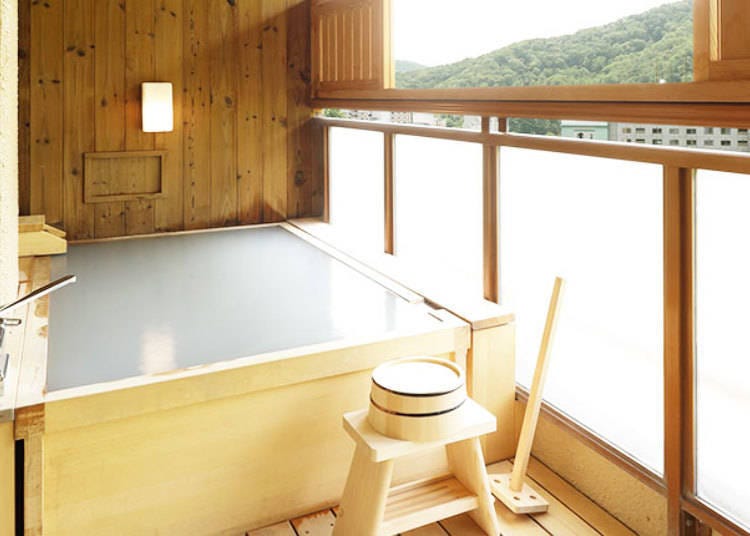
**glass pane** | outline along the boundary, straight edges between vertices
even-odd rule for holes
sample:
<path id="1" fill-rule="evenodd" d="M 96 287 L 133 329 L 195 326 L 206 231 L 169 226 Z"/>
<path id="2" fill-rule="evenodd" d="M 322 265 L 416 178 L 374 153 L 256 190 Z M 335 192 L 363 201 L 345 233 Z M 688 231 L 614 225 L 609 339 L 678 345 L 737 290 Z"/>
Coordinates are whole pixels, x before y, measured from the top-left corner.
<path id="1" fill-rule="evenodd" d="M 517 381 L 528 387 L 532 377 L 554 276 L 558 274 L 567 280 L 545 391 L 545 399 L 599 435 L 658 472 L 663 471 L 663 310 L 662 167 L 655 165 L 518 149 L 501 149 L 501 234 L 500 238 L 501 298 L 517 315 Z"/>
<path id="2" fill-rule="evenodd" d="M 419 280 L 420 288 L 435 289 L 442 295 L 463 292 L 466 296 L 482 298 L 482 147 L 477 144 L 399 135 L 396 139 L 394 170 L 395 238 L 396 256 L 404 270 L 411 275 L 410 280 Z"/>
<path id="3" fill-rule="evenodd" d="M 384 138 L 382 133 L 342 128 L 331 128 L 329 135 L 329 174 L 330 204 L 329 208 L 331 228 L 337 241 L 354 252 L 377 253 L 383 252 L 384 240 Z"/>
<path id="4" fill-rule="evenodd" d="M 578 0 L 574 3 L 557 0 L 525 0 L 521 2 L 501 2 L 493 0 L 393 0 L 393 43 L 397 88 L 431 88 L 635 83 L 683 82 L 692 80 L 693 29 L 692 0 Z"/>
<path id="5" fill-rule="evenodd" d="M 696 338 L 697 360 L 696 371 L 697 391 L 697 483 L 699 496 L 750 528 L 750 464 L 747 459 L 750 440 L 750 354 L 747 344 L 747 330 L 750 323 L 750 278 L 750 250 L 747 246 L 750 235 L 750 176 L 699 170 L 696 181 Z"/>

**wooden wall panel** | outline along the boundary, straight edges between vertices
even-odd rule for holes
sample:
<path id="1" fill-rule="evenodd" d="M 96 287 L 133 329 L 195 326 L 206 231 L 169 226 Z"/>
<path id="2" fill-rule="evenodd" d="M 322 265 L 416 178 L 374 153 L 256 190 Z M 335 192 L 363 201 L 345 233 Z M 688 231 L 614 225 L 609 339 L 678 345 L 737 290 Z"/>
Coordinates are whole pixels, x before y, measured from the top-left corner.
<path id="1" fill-rule="evenodd" d="M 28 23 L 20 41 L 28 66 L 28 76 L 18 82 L 29 98 L 21 100 L 20 118 L 27 114 L 29 127 L 21 143 L 28 142 L 28 154 L 21 166 L 22 213 L 45 213 L 48 221 L 62 225 L 73 239 L 104 237 L 284 220 L 287 216 L 316 216 L 319 174 L 313 174 L 309 99 L 309 0 L 48 0 L 44 2 L 21 1 Z M 83 188 L 83 152 L 133 151 L 165 149 L 163 197 L 100 203 L 85 203 Z M 145 81 L 164 81 L 173 83 L 175 129 L 168 133 L 145 133 L 141 131 L 140 84 Z"/>
<path id="2" fill-rule="evenodd" d="M 238 89 L 238 146 L 244 149 L 237 151 L 238 213 L 240 224 L 263 220 L 263 159 L 262 142 L 262 74 L 261 69 L 263 52 L 262 39 L 263 29 L 261 9 L 262 2 L 257 2 L 240 2 L 239 7 L 239 24 L 237 34 L 237 60 L 241 77 Z M 306 109 L 302 108 L 301 112 L 306 113 Z"/>
<path id="3" fill-rule="evenodd" d="M 18 112 L 19 144 L 18 151 L 19 175 L 28 177 L 30 173 L 30 95 L 31 91 L 30 84 L 30 60 L 29 56 L 30 42 L 31 6 L 29 2 L 20 2 L 18 6 L 19 39 L 18 62 L 19 90 L 18 94 L 19 106 Z M 28 214 L 30 210 L 30 186 L 29 181 L 20 181 L 19 186 L 19 209 L 22 214 Z"/>
<path id="4" fill-rule="evenodd" d="M 63 5 L 63 40 L 64 44 L 62 85 L 63 89 L 63 190 L 64 194 L 63 215 L 65 227 L 71 231 L 70 236 L 77 238 L 94 238 L 94 211 L 92 205 L 85 205 L 83 201 L 83 153 L 95 150 L 94 78 L 94 0 L 64 0 Z M 32 95 L 32 122 L 37 112 L 45 116 L 49 108 L 37 109 Z M 45 176 L 44 189 L 50 189 L 55 183 Z M 58 221 L 58 215 L 53 213 L 48 221 Z M 32 18 L 32 38 L 35 34 L 34 22 Z M 37 166 L 32 154 L 32 167 Z M 36 50 L 32 48 L 32 64 Z M 43 211 L 47 214 L 47 204 Z"/>
<path id="5" fill-rule="evenodd" d="M 121 7 L 118 0 L 101 0 L 96 3 L 95 20 L 95 41 L 97 46 L 95 53 L 95 143 L 97 152 L 125 150 L 125 111 L 126 87 L 125 74 L 125 11 Z M 97 237 L 119 236 L 125 234 L 125 206 L 123 201 L 110 203 L 101 203 L 94 206 L 95 217 L 94 232 Z"/>
<path id="6" fill-rule="evenodd" d="M 191 229 L 209 226 L 211 201 L 210 180 L 210 90 L 208 83 L 210 77 L 209 34 L 209 22 L 206 2 L 202 0 L 184 0 L 185 4 L 184 38 L 185 48 L 185 98 L 184 109 L 185 113 L 184 164 L 185 186 L 184 194 L 185 208 L 185 228 Z"/>
<path id="7" fill-rule="evenodd" d="M 264 221 L 281 221 L 286 219 L 287 181 L 275 180 L 280 175 L 286 176 L 287 166 L 287 129 L 288 125 L 287 112 L 287 39 L 286 0 L 262 0 L 262 16 L 264 23 L 262 35 L 262 99 L 263 105 L 262 134 L 262 144 L 264 157 L 263 180 L 263 213 Z"/>
<path id="8" fill-rule="evenodd" d="M 28 38 L 20 37 L 21 41 L 29 41 L 29 65 L 31 86 L 30 91 L 30 103 L 37 104 L 29 108 L 30 124 L 28 134 L 30 138 L 30 164 L 27 177 L 31 213 L 45 212 L 48 222 L 55 224 L 63 220 L 63 167 L 62 163 L 63 141 L 63 4 L 63 0 L 50 0 L 46 2 L 31 2 L 29 29 L 34 29 Z M 35 55 L 34 51 L 45 51 Z M 21 86 L 26 81 L 21 79 Z M 26 185 L 19 190 L 26 190 Z"/>
<path id="9" fill-rule="evenodd" d="M 238 220 L 237 207 L 237 161 L 233 158 L 221 158 L 225 147 L 236 147 L 237 97 L 237 78 L 234 66 L 235 56 L 234 44 L 238 25 L 237 20 L 237 11 L 230 2 L 209 2 L 208 15 L 211 25 L 209 46 L 211 95 L 210 102 L 211 126 L 211 209 L 210 220 L 212 225 L 221 226 L 236 224 Z"/>
<path id="10" fill-rule="evenodd" d="M 163 187 L 167 199 L 155 201 L 155 230 L 161 232 L 183 229 L 184 207 L 184 198 L 182 174 L 183 134 L 182 128 L 184 117 L 184 102 L 183 65 L 185 56 L 183 46 L 184 16 L 182 0 L 157 0 L 154 24 L 155 40 L 155 50 L 174 50 L 173 54 L 155 54 L 155 81 L 169 81 L 173 84 L 174 113 L 175 129 L 171 132 L 155 134 L 155 147 L 168 151 L 164 163 Z"/>
<path id="11" fill-rule="evenodd" d="M 311 150 L 313 133 L 311 124 L 306 121 L 307 116 L 304 105 L 309 95 L 310 72 L 308 60 L 310 56 L 310 41 L 297 39 L 310 25 L 309 7 L 304 0 L 288 0 L 289 28 L 287 38 L 288 62 L 290 74 L 288 90 L 288 123 L 289 135 L 288 158 L 287 214 L 288 218 L 299 217 L 313 212 L 312 199 L 313 195 L 312 166 Z"/>
<path id="12" fill-rule="evenodd" d="M 155 15 L 155 0 L 139 0 L 139 2 L 125 2 L 125 45 L 126 52 L 125 71 L 126 97 L 125 114 L 126 119 L 125 138 L 125 150 L 130 151 L 152 150 L 155 146 L 155 135 L 142 130 L 140 83 L 144 81 L 154 81 L 156 52 L 154 19 Z M 152 233 L 155 229 L 155 214 L 154 203 L 150 200 L 139 199 L 125 202 L 125 235 Z M 134 190 L 141 190 L 136 184 Z"/>

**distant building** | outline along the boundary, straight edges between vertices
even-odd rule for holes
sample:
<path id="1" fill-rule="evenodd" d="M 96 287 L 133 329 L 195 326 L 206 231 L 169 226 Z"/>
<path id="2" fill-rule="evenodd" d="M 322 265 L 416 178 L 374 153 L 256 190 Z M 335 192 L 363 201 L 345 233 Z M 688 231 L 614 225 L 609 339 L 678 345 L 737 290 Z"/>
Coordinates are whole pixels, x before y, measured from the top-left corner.
<path id="1" fill-rule="evenodd" d="M 473 130 L 481 130 L 481 116 L 472 116 L 466 115 L 468 116 L 463 116 L 463 128 Z"/>
<path id="2" fill-rule="evenodd" d="M 364 121 L 390 121 L 390 113 L 388 112 L 367 111 L 361 110 L 344 110 L 345 118 Z"/>
<path id="3" fill-rule="evenodd" d="M 610 134 L 609 123 L 596 121 L 568 120 L 563 120 L 561 123 L 561 133 L 562 137 L 567 137 L 581 139 L 607 140 L 611 139 Z"/>
<path id="4" fill-rule="evenodd" d="M 390 112 L 390 122 L 394 123 L 430 126 L 445 126 L 445 121 L 437 115 L 429 113 L 413 112 Z"/>
<path id="5" fill-rule="evenodd" d="M 412 114 L 411 123 L 414 124 L 420 125 L 435 126 L 440 124 L 438 116 L 428 113 L 414 112 Z"/>
<path id="6" fill-rule="evenodd" d="M 612 123 L 596 121 L 570 120 L 562 120 L 561 125 L 561 136 L 570 138 L 614 141 L 652 145 L 746 152 L 750 152 L 750 131 L 746 128 L 673 126 L 669 125 L 625 123 Z M 379 112 L 355 110 L 343 110 L 345 116 L 350 119 L 366 121 L 379 121 L 406 124 L 434 126 L 446 126 L 445 118 L 431 113 L 407 112 Z M 476 116 L 463 116 L 463 128 L 476 130 L 480 128 L 480 118 Z"/>
<path id="7" fill-rule="evenodd" d="M 412 123 L 413 119 L 413 112 L 391 112 L 391 116 L 390 121 L 394 123 L 408 124 Z"/>
<path id="8" fill-rule="evenodd" d="M 746 152 L 750 151 L 749 144 L 748 128 L 693 127 L 646 124 L 620 123 L 612 123 L 611 126 L 615 136 L 611 139 L 621 142 L 683 147 Z"/>
<path id="9" fill-rule="evenodd" d="M 402 124 L 445 127 L 447 122 L 446 116 L 437 114 L 418 112 L 381 112 L 361 110 L 341 110 L 344 117 L 348 119 L 363 121 L 378 121 Z M 459 128 L 478 130 L 480 129 L 481 119 L 479 116 L 462 116 L 463 122 Z"/>

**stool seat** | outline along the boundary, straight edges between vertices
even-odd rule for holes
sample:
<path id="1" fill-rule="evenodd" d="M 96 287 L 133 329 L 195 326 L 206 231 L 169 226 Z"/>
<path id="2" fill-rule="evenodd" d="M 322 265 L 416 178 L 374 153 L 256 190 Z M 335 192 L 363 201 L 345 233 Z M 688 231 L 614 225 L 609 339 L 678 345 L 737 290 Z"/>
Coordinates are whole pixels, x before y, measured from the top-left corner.
<path id="1" fill-rule="evenodd" d="M 368 410 L 360 410 L 343 414 L 343 426 L 346 431 L 358 445 L 362 445 L 367 451 L 372 462 L 379 462 L 392 459 L 493 432 L 496 430 L 496 417 L 473 400 L 467 399 L 462 406 L 454 411 L 460 413 L 463 421 L 463 426 L 453 434 L 441 440 L 425 442 L 408 441 L 387 437 L 374 430 L 367 420 Z"/>
<path id="2" fill-rule="evenodd" d="M 422 442 L 401 440 L 385 436 L 374 430 L 367 420 L 368 409 L 344 414 L 343 427 L 356 443 L 356 448 L 334 530 L 334 536 L 387 536 L 408 531 L 467 511 L 487 535 L 497 536 L 500 530 L 494 507 L 479 437 L 496 429 L 496 418 L 484 408 L 468 398 L 461 407 L 455 410 L 461 412 L 462 426 L 453 433 L 439 440 Z M 452 475 L 405 484 L 390 488 L 394 459 L 441 446 L 445 448 Z"/>

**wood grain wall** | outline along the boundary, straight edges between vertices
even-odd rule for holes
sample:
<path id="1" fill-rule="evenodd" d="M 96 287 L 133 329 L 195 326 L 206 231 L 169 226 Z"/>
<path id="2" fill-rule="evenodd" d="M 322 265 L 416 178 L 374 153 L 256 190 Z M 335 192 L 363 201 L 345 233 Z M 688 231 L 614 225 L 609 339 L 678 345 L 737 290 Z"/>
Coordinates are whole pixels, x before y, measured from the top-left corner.
<path id="1" fill-rule="evenodd" d="M 103 237 L 273 221 L 318 214 L 322 209 L 322 188 L 312 176 L 309 96 L 309 0 L 21 0 L 19 9 L 20 35 L 20 203 L 22 213 L 46 214 L 48 222 L 61 224 L 73 239 Z M 84 203 L 83 153 L 165 149 L 164 198 L 98 203 Z M 170 133 L 143 133 L 140 127 L 140 83 L 146 81 L 172 82 L 174 93 L 175 130 Z"/>

